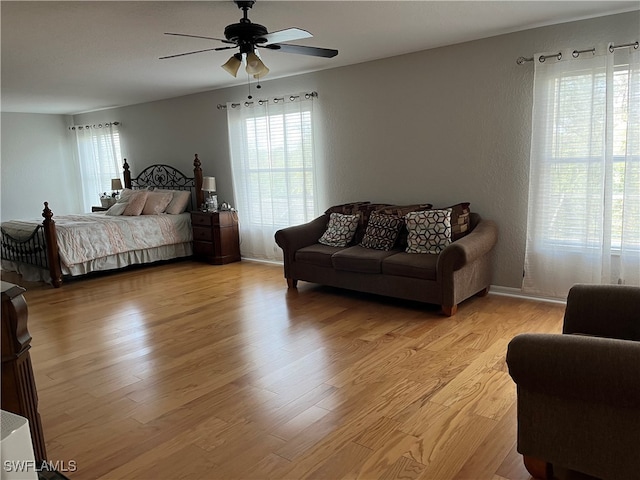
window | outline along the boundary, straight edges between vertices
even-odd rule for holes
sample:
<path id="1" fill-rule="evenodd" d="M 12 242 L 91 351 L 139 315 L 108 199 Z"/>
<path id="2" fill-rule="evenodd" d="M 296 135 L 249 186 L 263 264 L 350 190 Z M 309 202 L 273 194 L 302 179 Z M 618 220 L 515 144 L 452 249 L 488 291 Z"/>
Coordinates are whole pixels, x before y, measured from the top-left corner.
<path id="1" fill-rule="evenodd" d="M 574 59 L 568 54 L 568 60 L 547 64 L 536 64 L 532 142 L 527 246 L 523 289 L 529 292 L 563 298 L 574 283 L 623 283 L 637 285 L 640 281 L 640 68 L 638 53 L 631 51 L 617 53 Z"/>
<path id="2" fill-rule="evenodd" d="M 275 261 L 281 259 L 281 252 L 274 242 L 274 234 L 280 228 L 309 221 L 317 215 L 317 200 L 315 178 L 313 119 L 313 95 L 302 95 L 257 102 L 248 102 L 243 105 L 231 104 L 227 106 L 234 187 L 237 207 L 241 217 L 240 227 L 242 235 L 242 256 Z"/>
<path id="3" fill-rule="evenodd" d="M 101 124 L 70 127 L 76 135 L 79 168 L 81 180 L 83 205 L 85 213 L 91 211 L 91 206 L 100 202 L 100 194 L 111 191 L 111 179 L 121 178 L 122 166 L 122 157 L 120 145 L 120 135 L 117 122 Z"/>
<path id="4" fill-rule="evenodd" d="M 248 196 L 248 221 L 258 225 L 272 225 L 280 227 L 303 223 L 312 218 L 315 212 L 315 206 L 312 141 L 311 111 L 293 112 L 258 116 L 244 120 L 247 139 L 246 177 L 249 192 L 254 194 Z"/>

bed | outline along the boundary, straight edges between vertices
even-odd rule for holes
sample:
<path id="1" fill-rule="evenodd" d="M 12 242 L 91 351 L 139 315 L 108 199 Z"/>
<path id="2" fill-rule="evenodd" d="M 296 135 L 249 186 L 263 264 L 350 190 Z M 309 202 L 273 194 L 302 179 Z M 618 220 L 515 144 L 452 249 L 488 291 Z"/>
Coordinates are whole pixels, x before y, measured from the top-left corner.
<path id="1" fill-rule="evenodd" d="M 43 221 L 7 221 L 0 225 L 2 269 L 6 271 L 14 271 L 31 281 L 46 281 L 57 287 L 62 286 L 63 278 L 83 276 L 89 273 L 117 269 L 132 265 L 149 263 L 191 256 L 193 252 L 193 238 L 189 211 L 197 208 L 203 201 L 201 162 L 196 154 L 193 162 L 195 175 L 189 177 L 173 167 L 163 164 L 149 166 L 133 179 L 128 162 L 124 159 L 123 172 L 125 190 L 123 195 L 142 190 L 146 190 L 167 198 L 188 197 L 188 203 L 185 209 L 184 204 L 171 214 L 112 215 L 115 210 L 88 214 L 59 216 L 54 220 L 48 202 L 44 202 Z"/>

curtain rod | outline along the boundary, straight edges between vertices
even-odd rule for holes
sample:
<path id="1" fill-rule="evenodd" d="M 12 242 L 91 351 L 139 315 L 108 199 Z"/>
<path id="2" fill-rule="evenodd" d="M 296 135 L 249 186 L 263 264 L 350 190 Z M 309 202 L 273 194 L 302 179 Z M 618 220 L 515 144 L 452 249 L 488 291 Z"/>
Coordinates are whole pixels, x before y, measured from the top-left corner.
<path id="1" fill-rule="evenodd" d="M 109 122 L 101 123 L 90 125 L 76 125 L 68 127 L 69 130 L 77 130 L 75 129 L 81 130 L 79 129 L 99 128 L 108 127 L 114 125 L 118 126 L 121 123 L 116 121 L 117 122 Z"/>
<path id="2" fill-rule="evenodd" d="M 231 103 L 232 109 L 242 105 L 246 107 L 253 105 L 255 103 L 252 101 L 245 101 L 243 104 L 239 103 Z M 316 98 L 318 97 L 318 93 L 316 91 L 303 93 L 305 99 Z M 277 103 L 281 101 L 284 101 L 286 96 L 280 97 L 273 97 L 273 103 Z M 227 105 L 225 104 L 217 104 L 217 110 L 227 110 Z M 290 94 L 288 97 L 290 101 L 294 101 L 296 99 L 301 95 Z M 261 99 L 256 101 L 260 105 L 270 102 L 268 99 Z"/>
<path id="3" fill-rule="evenodd" d="M 612 53 L 616 50 L 622 48 L 628 48 L 632 47 L 635 49 L 639 49 L 639 42 L 635 41 L 630 43 L 618 45 L 610 44 L 607 50 Z M 578 50 L 574 50 L 572 53 L 573 58 L 578 58 L 581 53 L 585 53 L 590 52 L 595 54 L 596 48 L 589 48 L 591 49 Z M 551 58 L 556 57 L 559 61 L 562 57 L 562 53 L 560 51 L 559 53 L 550 55 L 541 55 L 538 59 L 539 62 L 544 62 L 547 58 Z M 525 63 L 534 61 L 534 57 L 525 58 L 521 56 L 516 59 L 516 63 L 519 65 L 523 65 Z"/>

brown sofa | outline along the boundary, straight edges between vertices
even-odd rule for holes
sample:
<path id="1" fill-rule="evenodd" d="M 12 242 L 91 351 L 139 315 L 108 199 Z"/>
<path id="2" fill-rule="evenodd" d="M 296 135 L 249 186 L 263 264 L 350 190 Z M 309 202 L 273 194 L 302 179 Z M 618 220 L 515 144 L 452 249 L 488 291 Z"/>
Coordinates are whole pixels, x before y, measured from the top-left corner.
<path id="1" fill-rule="evenodd" d="M 476 213 L 468 212 L 468 230 L 463 237 L 453 242 L 438 254 L 406 253 L 403 249 L 401 241 L 391 250 L 387 251 L 362 247 L 358 243 L 366 226 L 366 215 L 355 236 L 355 240 L 347 247 L 331 247 L 317 242 L 326 230 L 329 219 L 330 208 L 325 214 L 308 223 L 279 230 L 275 235 L 276 243 L 282 248 L 284 256 L 284 275 L 290 288 L 296 288 L 298 280 L 399 298 L 441 305 L 443 312 L 448 316 L 454 315 L 460 302 L 476 294 L 487 294 L 492 278 L 492 253 L 497 240 L 497 225 L 492 221 L 483 219 Z"/>
<path id="2" fill-rule="evenodd" d="M 640 452 L 638 444 L 640 437 L 640 288 L 626 286 L 575 285 L 569 292 L 564 320 L 563 334 L 520 334 L 509 343 L 507 358 L 509 371 L 517 386 L 518 450 L 524 457 L 525 465 L 534 478 L 576 477 L 571 472 L 578 472 L 602 479 L 630 479 L 640 477 Z"/>

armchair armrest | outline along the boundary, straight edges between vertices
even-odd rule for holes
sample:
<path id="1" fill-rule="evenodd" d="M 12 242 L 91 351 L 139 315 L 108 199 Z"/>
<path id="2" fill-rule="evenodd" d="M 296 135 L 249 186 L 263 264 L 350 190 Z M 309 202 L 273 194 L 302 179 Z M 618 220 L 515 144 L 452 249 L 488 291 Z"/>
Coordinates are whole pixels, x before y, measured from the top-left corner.
<path id="1" fill-rule="evenodd" d="M 436 267 L 438 277 L 441 278 L 444 272 L 457 270 L 485 255 L 491 251 L 497 242 L 498 234 L 497 225 L 494 221 L 488 220 L 481 220 L 475 228 L 466 236 L 452 243 L 448 246 L 439 254 Z"/>
<path id="2" fill-rule="evenodd" d="M 576 285 L 569 290 L 564 320 L 563 333 L 581 333 L 603 337 L 633 340 L 640 340 L 640 288 L 636 287 L 615 285 Z"/>
<path id="3" fill-rule="evenodd" d="M 518 388 L 555 397 L 576 399 L 588 403 L 602 403 L 609 406 L 632 407 L 637 409 L 640 405 L 640 342 L 575 335 L 543 334 L 534 334 L 528 333 L 518 335 L 512 339 L 508 347 L 507 360 L 510 374 Z"/>

